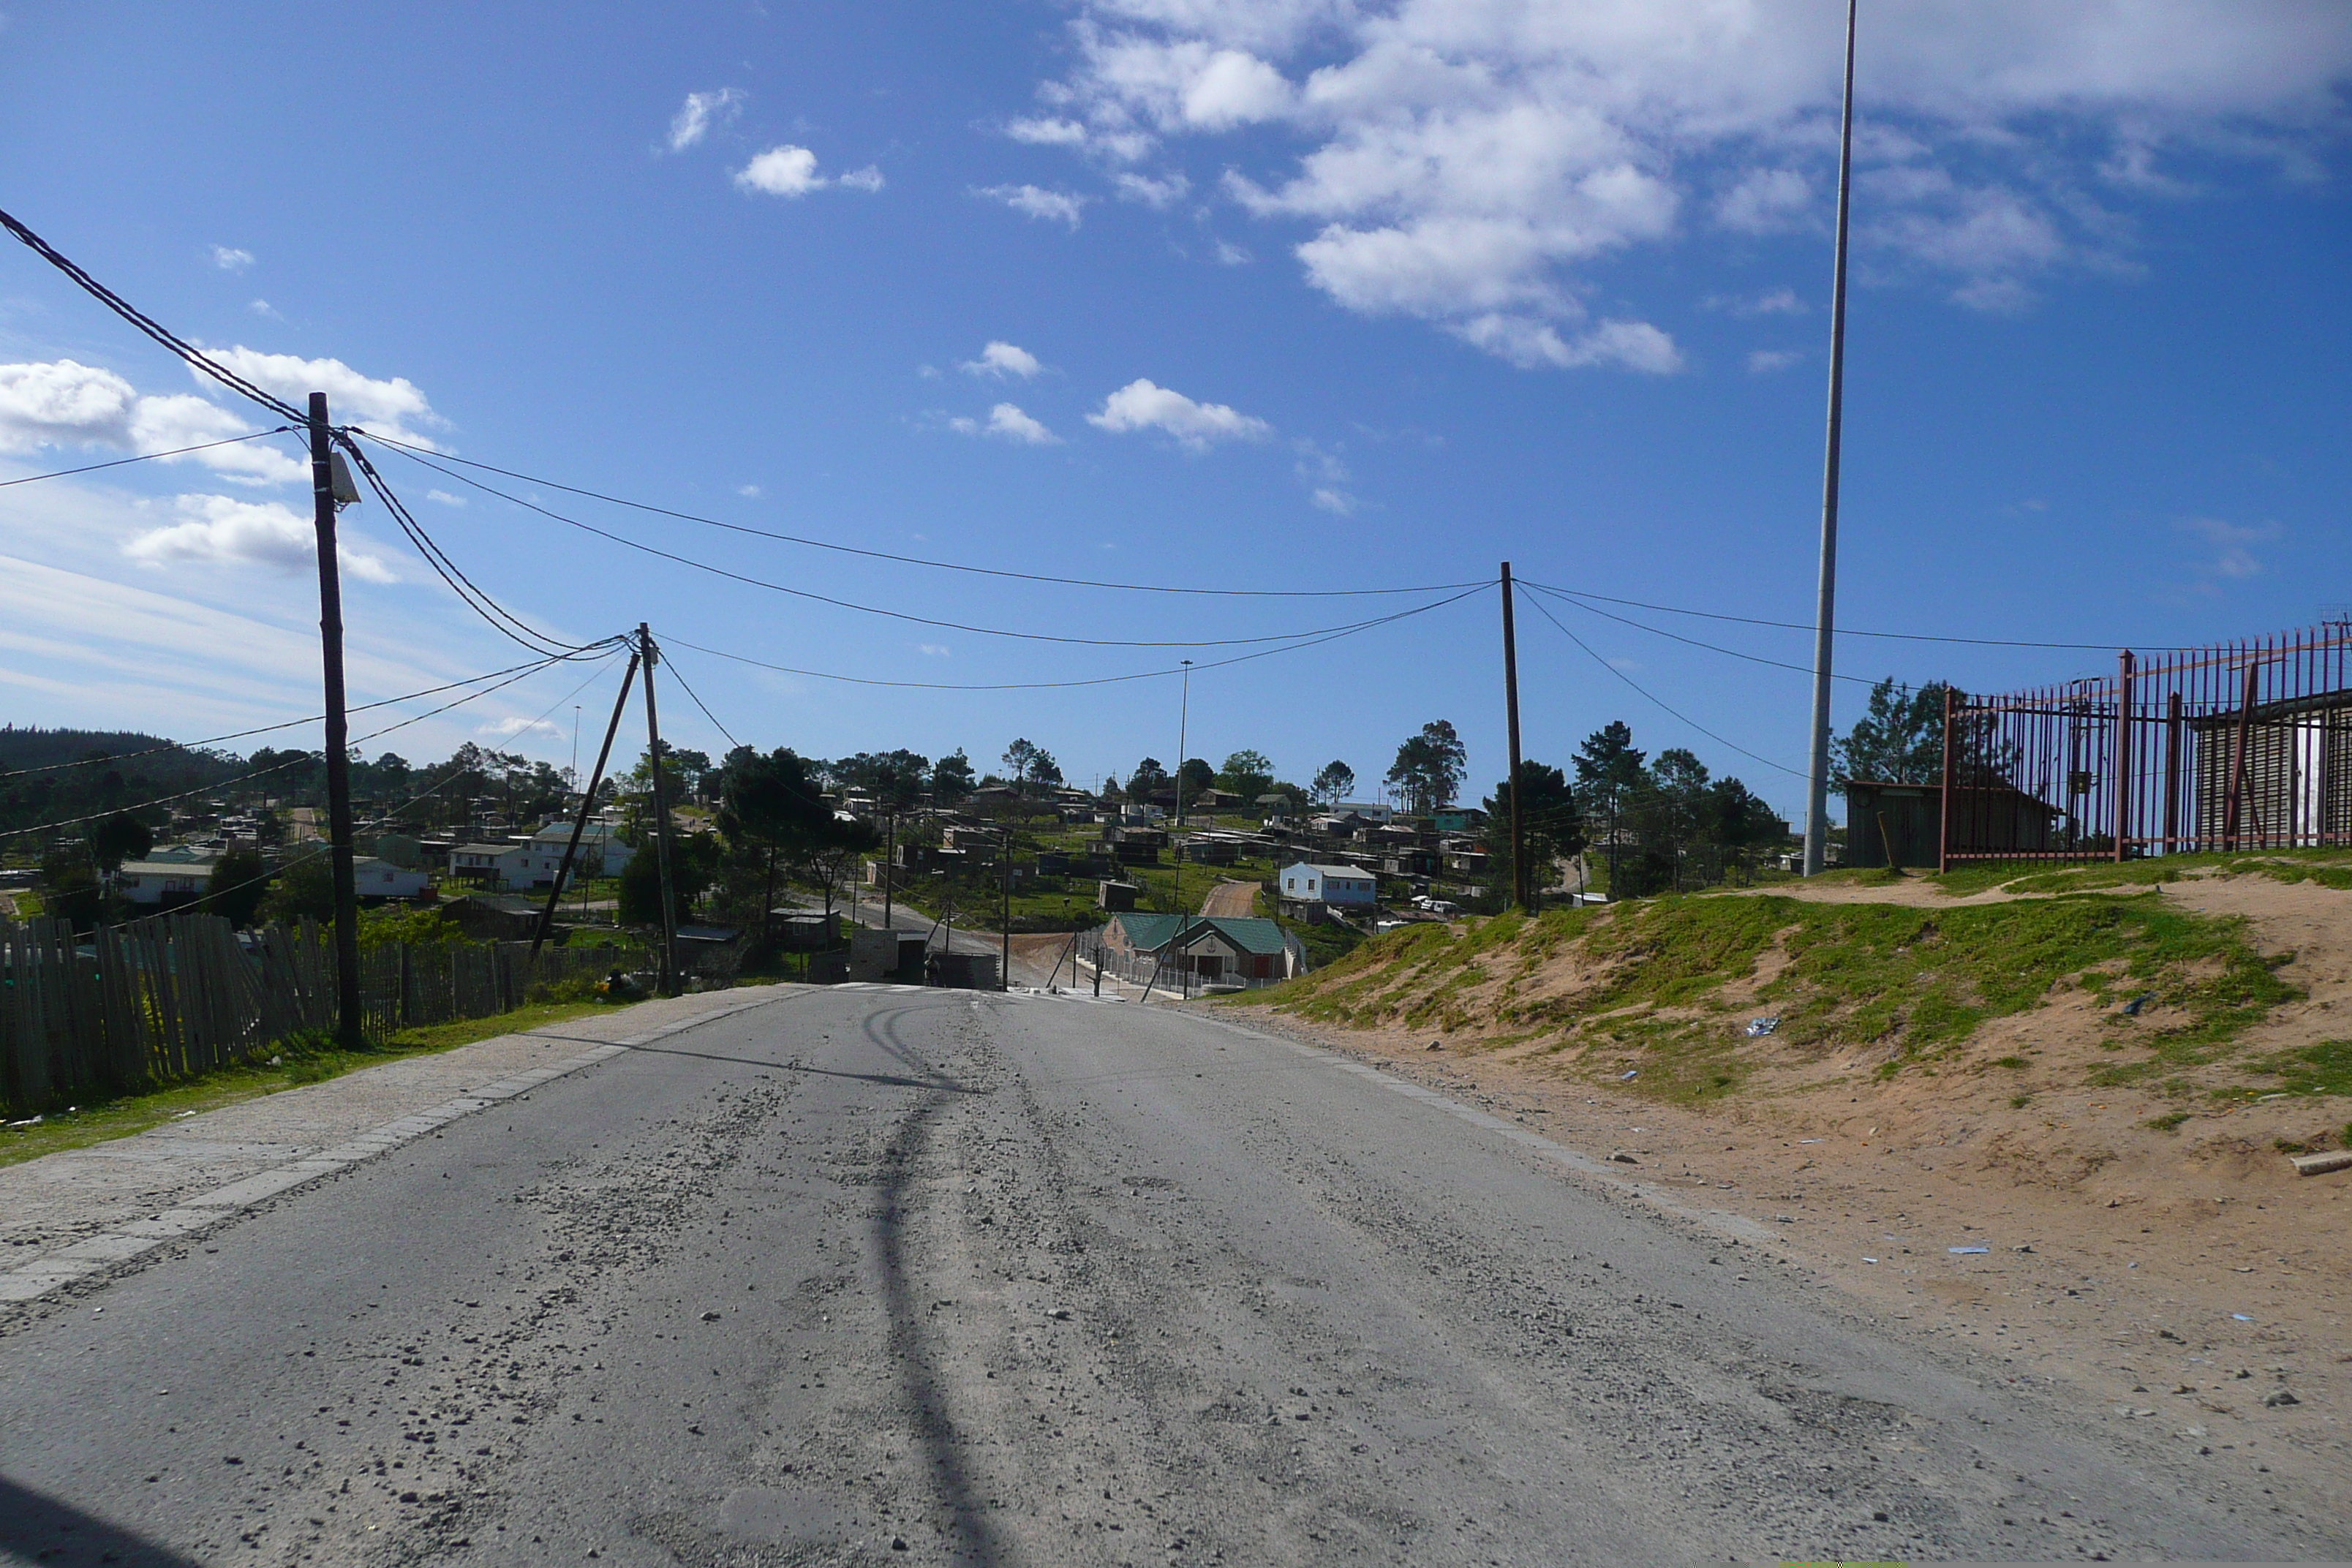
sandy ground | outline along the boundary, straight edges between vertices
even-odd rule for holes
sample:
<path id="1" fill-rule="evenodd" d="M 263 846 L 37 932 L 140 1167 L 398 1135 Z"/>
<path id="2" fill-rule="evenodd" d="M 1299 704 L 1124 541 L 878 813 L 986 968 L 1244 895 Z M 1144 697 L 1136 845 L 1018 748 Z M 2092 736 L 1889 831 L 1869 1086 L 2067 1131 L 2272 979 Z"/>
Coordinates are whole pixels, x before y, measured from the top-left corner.
<path id="1" fill-rule="evenodd" d="M 1982 1029 L 1958 1065 L 1880 1083 L 1863 1057 L 1758 1073 L 1740 1099 L 1695 1110 L 1640 1096 L 1635 1086 L 1566 1079 L 1554 1059 L 1426 1033 L 1341 1030 L 1251 1008 L 1255 1021 L 1374 1061 L 1601 1158 L 1623 1154 L 1625 1174 L 1684 1206 L 1695 1202 L 1767 1225 L 1790 1257 L 1888 1318 L 1977 1351 L 1996 1346 L 2021 1378 L 2064 1386 L 2129 1418 L 2158 1423 L 2194 1447 L 2255 1449 L 2352 1504 L 2352 1173 L 2302 1179 L 2273 1144 L 2343 1130 L 2352 1100 L 2282 1099 L 2201 1110 L 2175 1132 L 2147 1125 L 2178 1104 L 2149 1090 L 2084 1087 L 2102 1056 L 2098 1012 L 2079 993 Z M 2271 1051 L 2352 1033 L 2352 893 L 2239 878 L 2173 884 L 2163 895 L 2200 911 L 2243 916 L 2265 953 L 2293 952 L 2279 973 L 2309 994 L 2245 1039 L 2249 1050 Z M 1916 884 L 1885 889 L 1822 889 L 1820 897 L 1949 903 Z M 1994 1064 L 2030 1049 L 2022 1072 Z"/>

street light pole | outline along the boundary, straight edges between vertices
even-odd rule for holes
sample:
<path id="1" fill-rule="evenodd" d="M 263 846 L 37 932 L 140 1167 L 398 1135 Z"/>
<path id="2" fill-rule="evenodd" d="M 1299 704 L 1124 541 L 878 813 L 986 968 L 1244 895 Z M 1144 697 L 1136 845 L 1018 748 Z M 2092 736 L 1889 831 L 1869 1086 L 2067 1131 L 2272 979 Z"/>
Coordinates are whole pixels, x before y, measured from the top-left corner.
<path id="1" fill-rule="evenodd" d="M 1171 833 L 1171 846 L 1175 857 L 1174 881 L 1180 922 L 1174 941 L 1174 952 L 1179 962 L 1181 994 L 1189 996 L 1189 972 L 1185 965 L 1183 940 L 1189 927 L 1189 910 L 1183 899 L 1183 854 L 1181 843 Z M 1183 825 L 1183 783 L 1188 741 L 1189 708 L 1189 674 L 1193 662 L 1188 658 L 1181 661 L 1183 668 L 1181 695 L 1180 700 L 1180 740 L 1175 787 L 1176 826 L 1180 830 Z"/>
<path id="2" fill-rule="evenodd" d="M 1832 338 L 1809 770 L 1809 789 L 1802 868 L 1809 877 L 1824 869 L 1828 833 L 1828 775 L 1842 425 L 1843 366 L 1844 338 L 1857 0 L 1849 0 L 1845 48 L 1839 185 L 1833 269 Z"/>
<path id="3" fill-rule="evenodd" d="M 338 504 L 327 394 L 314 391 L 308 399 L 309 431 L 314 492 L 314 518 L 320 591 L 324 709 L 323 756 L 329 807 L 329 855 L 335 909 L 332 938 L 336 959 L 337 988 L 336 1032 L 338 1044 L 349 1050 L 363 1044 L 357 942 L 357 910 L 341 608 L 336 519 Z"/>

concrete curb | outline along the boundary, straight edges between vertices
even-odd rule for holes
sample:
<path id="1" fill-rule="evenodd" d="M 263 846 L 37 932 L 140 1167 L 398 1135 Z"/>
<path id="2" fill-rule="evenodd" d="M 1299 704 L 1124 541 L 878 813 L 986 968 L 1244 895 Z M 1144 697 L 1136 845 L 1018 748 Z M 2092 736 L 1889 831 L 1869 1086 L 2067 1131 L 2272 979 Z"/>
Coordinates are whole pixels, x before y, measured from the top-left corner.
<path id="1" fill-rule="evenodd" d="M 159 1215 L 126 1221 L 0 1273 L 0 1307 L 30 1302 L 68 1285 L 83 1282 L 139 1258 L 171 1241 L 190 1237 L 242 1216 L 266 1201 L 396 1149 L 462 1118 L 522 1094 L 547 1082 L 666 1038 L 785 999 L 778 995 L 764 995 L 739 1005 L 716 1008 L 498 1080 L 436 1105 L 376 1126 L 338 1145 L 240 1179 L 189 1199 Z"/>

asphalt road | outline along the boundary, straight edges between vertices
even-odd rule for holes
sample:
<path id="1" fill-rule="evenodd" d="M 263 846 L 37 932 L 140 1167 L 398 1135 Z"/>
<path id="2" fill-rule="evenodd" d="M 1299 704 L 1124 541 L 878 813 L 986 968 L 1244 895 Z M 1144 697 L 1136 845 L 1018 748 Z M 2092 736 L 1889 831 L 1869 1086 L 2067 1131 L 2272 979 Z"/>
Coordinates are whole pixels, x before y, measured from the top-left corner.
<path id="1" fill-rule="evenodd" d="M 573 1074 L 301 1191 L 0 1338 L 0 1560 L 45 1563 L 1326 1563 L 1534 1564 L 1799 1559 L 2352 1556 L 2352 1526 L 2260 1489 L 2271 1479 L 2007 1380 L 1997 1357 L 1964 1366 L 1879 1333 L 1757 1249 L 1651 1212 L 1515 1134 L 1332 1058 L 1185 1013 L 1049 997 L 845 987 L 802 992 Z"/>

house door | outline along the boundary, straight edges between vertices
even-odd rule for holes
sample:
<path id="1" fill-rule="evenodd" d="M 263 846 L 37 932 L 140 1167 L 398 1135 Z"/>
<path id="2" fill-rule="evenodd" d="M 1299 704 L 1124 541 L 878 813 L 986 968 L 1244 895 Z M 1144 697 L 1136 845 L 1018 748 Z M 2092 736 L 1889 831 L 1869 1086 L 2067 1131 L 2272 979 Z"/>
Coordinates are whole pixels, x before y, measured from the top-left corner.
<path id="1" fill-rule="evenodd" d="M 1219 954 L 1198 954 L 1195 959 L 1196 971 L 1205 980 L 1214 981 L 1222 977 L 1223 966 L 1223 956 Z"/>

